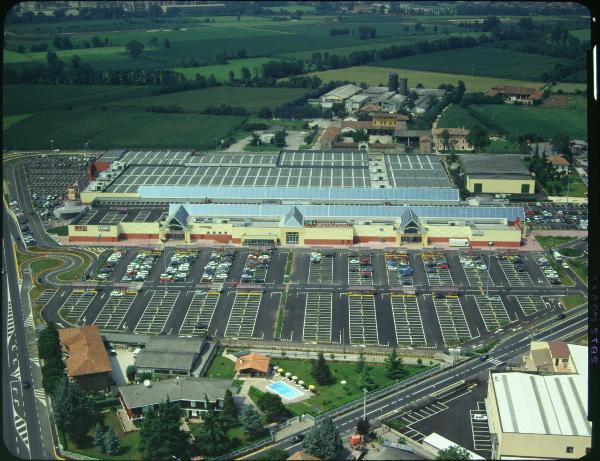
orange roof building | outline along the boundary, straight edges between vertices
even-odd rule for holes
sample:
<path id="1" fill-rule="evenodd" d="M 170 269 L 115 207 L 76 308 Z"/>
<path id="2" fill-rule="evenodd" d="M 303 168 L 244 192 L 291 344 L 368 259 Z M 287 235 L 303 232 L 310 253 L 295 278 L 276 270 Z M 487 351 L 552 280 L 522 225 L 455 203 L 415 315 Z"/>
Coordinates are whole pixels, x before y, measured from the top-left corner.
<path id="1" fill-rule="evenodd" d="M 487 94 L 489 96 L 501 95 L 505 98 L 511 99 L 514 101 L 533 101 L 541 99 L 544 93 L 535 88 L 519 87 L 515 87 L 503 85 L 499 85 L 492 88 Z"/>
<path id="2" fill-rule="evenodd" d="M 88 325 L 83 327 L 62 329 L 58 330 L 60 342 L 64 353 L 66 357 L 66 367 L 69 378 L 76 379 L 79 383 L 82 389 L 90 391 L 107 389 L 109 386 L 108 381 L 112 366 L 101 336 L 98 327 L 94 325 Z"/>
<path id="3" fill-rule="evenodd" d="M 569 162 L 561 155 L 552 155 L 547 158 L 547 162 L 549 163 L 554 167 L 565 167 L 569 166 Z"/>
<path id="4" fill-rule="evenodd" d="M 256 376 L 266 375 L 269 369 L 270 357 L 258 354 L 248 354 L 238 358 L 235 364 L 235 372 L 239 374 L 249 374 Z"/>

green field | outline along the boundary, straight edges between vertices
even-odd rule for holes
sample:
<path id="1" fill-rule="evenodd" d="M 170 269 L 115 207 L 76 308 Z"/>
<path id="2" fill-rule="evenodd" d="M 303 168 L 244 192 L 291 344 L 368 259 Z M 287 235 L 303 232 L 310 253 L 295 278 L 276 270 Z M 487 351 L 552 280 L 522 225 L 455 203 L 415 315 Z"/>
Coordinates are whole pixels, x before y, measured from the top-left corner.
<path id="1" fill-rule="evenodd" d="M 405 68 L 400 68 L 365 66 L 357 66 L 346 68 L 308 73 L 309 76 L 318 75 L 322 80 L 327 82 L 333 80 L 347 80 L 359 83 L 364 82 L 370 85 L 386 85 L 390 71 L 396 71 L 400 77 L 407 78 L 410 89 L 415 87 L 417 83 L 421 83 L 427 88 L 437 88 L 440 84 L 449 83 L 456 85 L 459 80 L 463 80 L 465 84 L 467 91 L 477 91 L 488 92 L 494 85 L 524 86 L 538 88 L 542 86 L 541 82 L 526 81 L 500 78 L 484 77 L 475 77 L 468 75 L 440 73 L 439 72 L 417 71 Z"/>
<path id="2" fill-rule="evenodd" d="M 570 309 L 578 306 L 586 302 L 587 302 L 587 298 L 581 294 L 580 293 L 576 293 L 576 294 L 561 296 L 561 298 L 562 302 L 566 309 Z"/>
<path id="3" fill-rule="evenodd" d="M 3 115 L 28 114 L 41 111 L 66 109 L 69 104 L 74 108 L 89 106 L 97 106 L 114 101 L 121 101 L 131 98 L 137 98 L 151 95 L 155 87 L 151 86 L 138 86 L 80 85 L 3 85 Z"/>
<path id="4" fill-rule="evenodd" d="M 37 113 L 13 125 L 4 132 L 4 138 L 15 143 L 18 149 L 48 149 L 49 139 L 54 139 L 54 146 L 63 149 L 82 149 L 84 138 L 92 149 L 111 148 L 133 148 L 137 147 L 164 148 L 182 147 L 189 148 L 210 148 L 215 146 L 215 138 L 220 139 L 226 137 L 243 123 L 246 117 L 200 115 L 196 114 L 170 114 L 143 112 L 115 111 L 94 111 L 87 109 L 78 109 L 70 111 L 49 111 Z"/>
<path id="5" fill-rule="evenodd" d="M 223 355 L 217 355 L 214 359 L 206 373 L 207 377 L 228 379 L 231 378 L 232 380 L 235 375 L 234 366 L 235 368 L 235 363 L 231 360 L 222 356 Z"/>
<path id="6" fill-rule="evenodd" d="M 474 110 L 481 113 L 498 125 L 502 126 L 513 134 L 517 135 L 528 133 L 535 133 L 548 140 L 560 132 L 565 132 L 575 139 L 587 139 L 587 114 L 585 110 L 564 108 L 553 108 L 534 106 L 524 106 L 504 104 L 496 105 L 477 106 Z"/>
<path id="7" fill-rule="evenodd" d="M 569 33 L 576 38 L 583 42 L 584 41 L 589 41 L 591 38 L 591 31 L 588 27 L 584 29 L 579 29 L 569 30 Z"/>
<path id="8" fill-rule="evenodd" d="M 169 69 L 180 73 L 190 79 L 194 80 L 197 73 L 207 78 L 212 74 L 217 80 L 222 81 L 229 80 L 229 71 L 233 70 L 236 79 L 239 79 L 241 75 L 241 67 L 247 67 L 254 76 L 256 69 L 260 70 L 262 64 L 271 60 L 270 58 L 248 58 L 246 59 L 241 59 L 231 60 L 228 64 L 220 65 L 214 65 L 198 67 L 178 67 Z"/>
<path id="9" fill-rule="evenodd" d="M 388 67 L 460 74 L 526 80 L 540 80 L 542 73 L 553 69 L 555 64 L 567 64 L 569 60 L 489 47 L 479 47 L 456 49 L 421 54 L 400 58 L 381 61 L 372 64 L 377 67 Z"/>
<path id="10" fill-rule="evenodd" d="M 567 243 L 577 239 L 575 237 L 561 236 L 536 236 L 536 239 L 541 246 L 545 249 L 551 249 L 559 245 Z"/>
<path id="11" fill-rule="evenodd" d="M 572 270 L 587 284 L 588 282 L 588 264 L 589 262 L 587 256 L 582 257 L 568 260 L 568 263 Z"/>
<path id="12" fill-rule="evenodd" d="M 307 90 L 300 88 L 257 88 L 235 87 L 213 87 L 208 89 L 192 90 L 121 101 L 110 103 L 114 107 L 126 107 L 130 109 L 142 109 L 152 106 L 161 106 L 176 105 L 182 107 L 185 112 L 196 112 L 210 105 L 218 106 L 224 104 L 236 107 L 244 107 L 250 112 L 257 112 L 264 107 L 274 108 L 303 96 Z"/>
<path id="13" fill-rule="evenodd" d="M 478 120 L 471 116 L 468 110 L 457 104 L 450 104 L 443 112 L 437 124 L 438 128 L 444 128 L 463 127 L 471 130 L 476 127 L 483 126 Z"/>
<path id="14" fill-rule="evenodd" d="M 5 130 L 16 123 L 22 120 L 23 120 L 29 116 L 29 114 L 19 114 L 17 115 L 12 115 L 4 116 L 3 119 L 3 130 Z"/>

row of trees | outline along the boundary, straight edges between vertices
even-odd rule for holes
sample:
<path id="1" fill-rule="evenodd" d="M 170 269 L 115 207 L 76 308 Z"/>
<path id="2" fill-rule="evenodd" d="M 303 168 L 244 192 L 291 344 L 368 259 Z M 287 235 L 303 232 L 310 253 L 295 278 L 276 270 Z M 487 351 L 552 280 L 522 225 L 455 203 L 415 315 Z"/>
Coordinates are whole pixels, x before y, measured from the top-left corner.
<path id="1" fill-rule="evenodd" d="M 221 104 L 220 106 L 209 105 L 201 110 L 201 114 L 214 115 L 227 115 L 242 116 L 247 115 L 247 110 L 243 107 L 234 107 L 225 104 Z"/>
<path id="2" fill-rule="evenodd" d="M 40 332 L 38 339 L 38 354 L 40 359 L 44 361 L 41 369 L 42 375 L 42 386 L 49 395 L 53 395 L 59 383 L 65 375 L 65 366 L 62 360 L 62 354 L 58 332 L 54 323 L 49 322 L 46 328 Z"/>

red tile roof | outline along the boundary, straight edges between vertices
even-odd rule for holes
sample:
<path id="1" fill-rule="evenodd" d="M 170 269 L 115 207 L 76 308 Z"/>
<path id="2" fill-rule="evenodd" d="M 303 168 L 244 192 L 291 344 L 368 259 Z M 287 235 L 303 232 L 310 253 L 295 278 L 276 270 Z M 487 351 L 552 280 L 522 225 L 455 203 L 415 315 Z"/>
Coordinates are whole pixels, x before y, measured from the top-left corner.
<path id="1" fill-rule="evenodd" d="M 550 350 L 551 356 L 554 358 L 568 358 L 570 355 L 570 353 L 567 342 L 552 341 L 548 341 L 548 345 Z"/>
<path id="2" fill-rule="evenodd" d="M 78 328 L 58 329 L 60 342 L 69 355 L 66 361 L 67 372 L 70 377 L 74 377 L 112 371 L 112 367 L 98 327 L 94 325 L 89 325 Z"/>
<path id="3" fill-rule="evenodd" d="M 554 166 L 568 166 L 569 162 L 561 155 L 552 155 L 547 158 L 547 162 L 553 165 Z"/>
<path id="4" fill-rule="evenodd" d="M 447 130 L 450 135 L 462 135 L 467 136 L 470 132 L 470 130 L 463 128 L 438 128 L 434 129 L 434 135 L 441 135 L 444 130 Z"/>
<path id="5" fill-rule="evenodd" d="M 270 361 L 270 357 L 258 354 L 249 354 L 238 358 L 235 364 L 235 371 L 241 371 L 250 369 L 266 373 L 268 369 Z"/>
<path id="6" fill-rule="evenodd" d="M 327 128 L 326 129 L 321 136 L 320 141 L 320 142 L 335 141 L 340 132 L 340 128 L 336 127 L 331 127 L 331 126 Z"/>

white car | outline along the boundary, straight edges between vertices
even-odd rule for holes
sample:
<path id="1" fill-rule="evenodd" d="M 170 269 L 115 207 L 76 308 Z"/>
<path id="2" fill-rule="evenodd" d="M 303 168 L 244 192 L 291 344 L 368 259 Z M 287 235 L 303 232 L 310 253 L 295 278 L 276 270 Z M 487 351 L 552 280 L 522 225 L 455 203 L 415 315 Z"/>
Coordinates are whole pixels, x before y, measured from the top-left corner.
<path id="1" fill-rule="evenodd" d="M 356 258 L 352 258 L 354 259 L 350 259 L 349 262 L 351 264 L 359 264 L 360 262 L 360 260 Z"/>
<path id="2" fill-rule="evenodd" d="M 97 279 L 99 280 L 103 280 L 107 279 L 109 275 L 106 273 L 100 273 L 99 275 L 98 273 Z"/>
<path id="3" fill-rule="evenodd" d="M 216 273 L 215 278 L 221 280 L 225 280 L 227 278 L 227 274 L 223 273 L 219 274 L 217 274 Z"/>
<path id="4" fill-rule="evenodd" d="M 565 262 L 564 262 L 561 264 L 563 268 L 568 269 L 571 267 Z"/>
<path id="5" fill-rule="evenodd" d="M 480 414 L 477 414 L 473 415 L 473 420 L 478 421 L 487 421 L 487 416 L 485 415 Z"/>
<path id="6" fill-rule="evenodd" d="M 124 292 L 119 290 L 115 290 L 110 293 L 111 298 L 112 297 L 120 297 L 124 296 Z"/>

